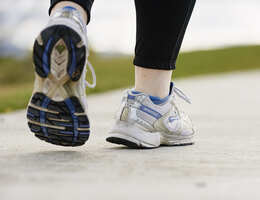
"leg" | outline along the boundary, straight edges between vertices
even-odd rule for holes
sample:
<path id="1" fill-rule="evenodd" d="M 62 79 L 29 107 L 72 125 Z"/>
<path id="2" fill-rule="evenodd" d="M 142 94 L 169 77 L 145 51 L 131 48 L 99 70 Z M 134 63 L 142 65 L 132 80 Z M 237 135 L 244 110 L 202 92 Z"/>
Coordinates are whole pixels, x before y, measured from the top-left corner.
<path id="1" fill-rule="evenodd" d="M 147 93 L 154 96 L 164 97 L 168 95 L 169 91 L 169 85 L 171 80 L 172 70 L 175 69 L 175 64 L 181 45 L 193 8 L 195 4 L 195 0 L 184 0 L 180 1 L 176 0 L 165 0 L 161 1 L 153 0 L 135 0 L 137 17 L 137 34 L 136 53 L 134 62 L 136 71 L 135 75 L 136 79 L 135 86 L 136 90 Z"/>
<path id="2" fill-rule="evenodd" d="M 60 8 L 62 8 L 66 6 L 70 6 L 74 7 L 78 10 L 79 10 L 85 22 L 88 23 L 90 20 L 90 16 L 92 4 L 93 4 L 94 0 L 51 0 L 51 5 L 49 11 L 50 15 L 52 15 L 54 11 L 55 11 Z"/>
<path id="3" fill-rule="evenodd" d="M 35 70 L 35 81 L 33 93 L 27 111 L 28 124 L 30 129 L 35 135 L 38 138 L 52 144 L 64 146 L 78 146 L 82 145 L 88 140 L 90 132 L 90 126 L 87 114 L 87 106 L 85 90 L 85 79 L 88 50 L 86 30 L 86 24 L 89 20 L 90 7 L 91 7 L 93 0 L 89 0 L 61 1 L 53 0 L 50 9 L 51 16 L 48 25 L 44 28 L 35 41 L 33 51 L 33 59 Z"/>
<path id="4" fill-rule="evenodd" d="M 51 16 L 59 9 L 63 8 L 67 6 L 70 6 L 76 8 L 79 12 L 80 10 L 81 16 L 82 16 L 85 23 L 86 24 L 88 20 L 87 12 L 86 11 L 83 7 L 78 4 L 71 1 L 62 1 L 58 3 L 54 6 L 53 7 L 51 10 L 50 14 Z"/>
<path id="5" fill-rule="evenodd" d="M 175 101 L 175 93 L 189 103 L 189 99 L 171 83 L 172 70 L 175 69 L 175 65 L 176 61 L 188 22 L 190 17 L 196 0 L 135 0 L 137 17 L 137 34 L 136 53 L 134 61 L 135 67 L 135 90 L 128 90 L 122 101 L 122 105 L 116 122 L 109 134 L 107 141 L 112 143 L 125 145 L 129 147 L 142 148 L 153 148 L 162 145 L 186 145 L 193 144 L 193 136 L 195 132 L 190 118 L 183 112 L 178 107 Z"/>

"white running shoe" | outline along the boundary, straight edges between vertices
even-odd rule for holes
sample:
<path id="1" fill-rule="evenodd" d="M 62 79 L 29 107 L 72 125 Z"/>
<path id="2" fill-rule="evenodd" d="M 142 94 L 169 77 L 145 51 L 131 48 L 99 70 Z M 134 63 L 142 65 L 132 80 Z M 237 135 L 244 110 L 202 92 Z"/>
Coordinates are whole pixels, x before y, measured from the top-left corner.
<path id="1" fill-rule="evenodd" d="M 33 52 L 33 59 L 35 70 L 35 81 L 33 93 L 27 109 L 28 124 L 31 131 L 40 139 L 56 145 L 69 146 L 78 146 L 82 145 L 88 140 L 90 132 L 90 127 L 87 115 L 87 104 L 85 90 L 87 85 L 94 88 L 96 80 L 93 68 L 90 65 L 94 83 L 91 85 L 85 81 L 88 50 L 86 30 L 86 26 L 79 12 L 74 7 L 64 7 L 56 12 L 51 16 L 47 27 L 40 33 L 35 42 Z"/>
<path id="2" fill-rule="evenodd" d="M 193 138 L 195 132 L 191 120 L 184 112 L 180 110 L 176 102 L 175 95 L 176 94 L 190 104 L 190 101 L 184 94 L 171 83 L 170 91 L 170 95 L 164 99 L 149 96 L 143 93 L 136 92 L 132 90 L 127 91 L 123 98 L 121 107 L 116 117 L 116 122 L 109 134 L 107 141 L 112 143 L 125 145 L 132 148 L 153 148 L 158 147 L 161 145 L 171 145 L 175 146 L 180 145 L 189 145 L 194 143 Z"/>

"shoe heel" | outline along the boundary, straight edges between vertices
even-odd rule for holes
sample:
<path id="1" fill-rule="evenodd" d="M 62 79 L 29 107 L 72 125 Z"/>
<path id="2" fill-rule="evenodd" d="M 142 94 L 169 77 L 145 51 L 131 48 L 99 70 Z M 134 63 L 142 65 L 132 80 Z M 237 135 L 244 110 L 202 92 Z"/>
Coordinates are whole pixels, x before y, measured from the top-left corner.
<path id="1" fill-rule="evenodd" d="M 90 127 L 88 118 L 80 101 L 80 98 L 70 88 L 71 82 L 75 82 L 79 80 L 84 68 L 86 60 L 86 47 L 79 34 L 70 28 L 64 25 L 56 25 L 47 28 L 38 36 L 35 42 L 33 50 L 33 58 L 36 74 L 36 82 L 33 95 L 27 109 L 27 113 L 28 125 L 30 129 L 35 135 L 38 138 L 52 144 L 63 146 L 81 146 L 88 140 L 90 132 Z"/>
<path id="2" fill-rule="evenodd" d="M 35 41 L 33 51 L 33 60 L 36 72 L 39 76 L 43 78 L 47 78 L 50 73 L 54 73 L 58 77 L 64 74 L 65 70 L 57 70 L 56 66 L 60 66 L 63 64 L 63 68 L 65 68 L 68 75 L 72 81 L 78 81 L 80 78 L 86 63 L 86 55 L 87 57 L 86 47 L 79 34 L 70 28 L 64 25 L 57 25 L 46 28 L 44 31 L 42 31 Z M 66 66 L 64 63 L 62 62 L 66 62 Z"/>

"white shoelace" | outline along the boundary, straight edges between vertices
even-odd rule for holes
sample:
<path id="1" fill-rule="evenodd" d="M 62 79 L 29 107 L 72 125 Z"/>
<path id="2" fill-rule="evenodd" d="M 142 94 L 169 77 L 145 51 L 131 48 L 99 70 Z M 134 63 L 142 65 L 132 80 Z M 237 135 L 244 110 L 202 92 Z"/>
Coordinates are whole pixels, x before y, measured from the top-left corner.
<path id="1" fill-rule="evenodd" d="M 173 92 L 182 99 L 188 103 L 191 104 L 191 102 L 190 98 L 185 95 L 184 92 L 183 92 L 179 89 L 177 87 L 173 86 Z"/>
<path id="2" fill-rule="evenodd" d="M 88 61 L 87 66 L 90 70 L 92 75 L 92 81 L 93 79 L 92 84 L 90 83 L 86 80 L 85 81 L 85 85 L 90 88 L 95 88 L 96 86 L 96 76 L 95 71 L 91 63 L 89 62 Z"/>

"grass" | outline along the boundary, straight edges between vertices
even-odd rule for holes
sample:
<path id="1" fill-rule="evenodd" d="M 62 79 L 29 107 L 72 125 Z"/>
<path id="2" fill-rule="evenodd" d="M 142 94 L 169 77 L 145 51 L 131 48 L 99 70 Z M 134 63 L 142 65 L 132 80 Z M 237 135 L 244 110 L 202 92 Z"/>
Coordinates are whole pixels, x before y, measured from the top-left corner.
<path id="1" fill-rule="evenodd" d="M 259 57 L 260 53 L 260 46 L 241 46 L 237 47 L 232 47 L 214 50 L 188 52 L 180 54 L 177 64 L 177 69 L 174 73 L 174 78 L 180 78 L 198 75 L 212 74 L 236 71 L 242 71 L 252 69 L 260 69 L 260 61 Z M 34 69 L 33 71 L 31 56 L 26 57 L 26 58 L 18 60 L 11 58 L 0 58 L 0 112 L 7 112 L 19 109 L 25 108 L 31 95 L 34 76 Z M 90 94 L 97 93 L 119 88 L 127 87 L 134 84 L 134 67 L 132 67 L 132 58 L 129 56 L 124 56 L 116 58 L 104 58 L 92 52 L 90 59 L 91 62 L 95 68 L 97 76 L 97 87 L 94 89 L 87 89 L 87 93 Z"/>

